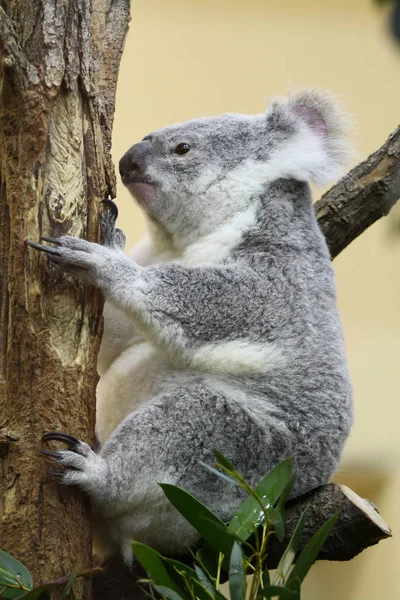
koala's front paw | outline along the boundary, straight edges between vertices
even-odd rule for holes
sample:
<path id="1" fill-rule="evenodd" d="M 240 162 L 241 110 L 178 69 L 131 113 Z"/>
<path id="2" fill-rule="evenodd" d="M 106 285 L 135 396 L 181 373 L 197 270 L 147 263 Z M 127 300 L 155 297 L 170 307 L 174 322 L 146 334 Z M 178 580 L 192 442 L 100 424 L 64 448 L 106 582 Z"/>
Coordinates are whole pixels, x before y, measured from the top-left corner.
<path id="1" fill-rule="evenodd" d="M 102 241 L 105 246 L 124 249 L 125 248 L 126 238 L 122 230 L 114 228 L 118 215 L 118 209 L 116 203 L 109 199 L 107 199 L 102 202 L 104 210 L 101 216 L 101 225 Z"/>
<path id="2" fill-rule="evenodd" d="M 89 242 L 83 239 L 67 236 L 57 238 L 52 238 L 40 237 L 40 240 L 56 245 L 56 248 L 50 246 L 38 244 L 30 241 L 25 242 L 30 246 L 35 249 L 46 253 L 51 261 L 61 266 L 73 275 L 84 278 L 101 287 L 109 278 L 112 272 L 112 253 L 110 249 L 102 247 L 98 244 Z"/>
<path id="3" fill-rule="evenodd" d="M 103 475 L 104 468 L 103 459 L 92 450 L 89 445 L 68 434 L 60 432 L 53 432 L 45 434 L 42 438 L 42 442 L 57 441 L 67 444 L 68 450 L 52 451 L 46 450 L 42 448 L 41 453 L 55 460 L 61 465 L 67 468 L 63 470 L 59 470 L 45 469 L 48 474 L 59 479 L 62 483 L 70 485 L 77 485 L 83 489 L 89 491 L 100 483 L 96 480 Z"/>

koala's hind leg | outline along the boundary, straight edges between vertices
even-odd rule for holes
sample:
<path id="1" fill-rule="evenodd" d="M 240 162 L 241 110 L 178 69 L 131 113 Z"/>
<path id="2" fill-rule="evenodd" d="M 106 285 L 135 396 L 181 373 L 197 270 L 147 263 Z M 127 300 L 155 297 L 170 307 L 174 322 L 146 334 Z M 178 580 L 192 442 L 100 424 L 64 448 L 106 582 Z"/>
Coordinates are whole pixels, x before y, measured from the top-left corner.
<path id="1" fill-rule="evenodd" d="M 201 383 L 193 383 L 173 390 L 154 399 L 151 404 L 142 407 L 124 419 L 103 447 L 100 457 L 92 452 L 86 444 L 72 442 L 69 450 L 52 457 L 68 468 L 61 477 L 64 483 L 77 485 L 89 493 L 97 510 L 109 519 L 114 538 L 119 536 L 119 544 L 126 558 L 130 539 L 135 539 L 153 546 L 163 552 L 176 553 L 192 545 L 196 538 L 195 532 L 172 508 L 157 483 L 172 483 L 186 489 L 207 505 L 224 520 L 228 520 L 241 503 L 243 497 L 240 488 L 229 486 L 202 466 L 201 462 L 214 463 L 213 449 L 218 447 L 252 483 L 257 482 L 280 457 L 275 454 L 272 437 L 261 430 L 254 421 L 241 407 L 220 393 Z"/>

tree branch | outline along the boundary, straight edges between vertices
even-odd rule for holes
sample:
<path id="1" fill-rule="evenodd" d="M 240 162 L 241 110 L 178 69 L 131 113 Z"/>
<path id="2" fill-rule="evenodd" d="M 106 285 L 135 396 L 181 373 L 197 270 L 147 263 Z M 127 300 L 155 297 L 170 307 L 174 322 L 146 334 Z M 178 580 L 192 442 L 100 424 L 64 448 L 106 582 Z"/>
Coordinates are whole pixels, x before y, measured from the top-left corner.
<path id="1" fill-rule="evenodd" d="M 323 196 L 315 205 L 315 209 L 319 224 L 325 236 L 333 258 L 338 255 L 341 251 L 372 224 L 383 216 L 387 215 L 400 197 L 400 126 L 389 137 L 382 147 L 357 166 L 327 192 Z"/>
<path id="2" fill-rule="evenodd" d="M 326 541 L 316 560 L 348 561 L 368 547 L 376 544 L 381 540 L 392 536 L 390 529 L 371 502 L 362 498 L 346 486 L 331 483 L 317 488 L 288 502 L 286 506 L 286 515 L 285 536 L 281 545 L 275 536 L 271 536 L 267 562 L 270 569 L 276 568 L 284 550 L 287 546 L 303 511 L 308 507 L 308 514 L 299 549 L 300 553 L 312 536 L 333 514 L 338 513 L 338 518 L 332 531 Z"/>

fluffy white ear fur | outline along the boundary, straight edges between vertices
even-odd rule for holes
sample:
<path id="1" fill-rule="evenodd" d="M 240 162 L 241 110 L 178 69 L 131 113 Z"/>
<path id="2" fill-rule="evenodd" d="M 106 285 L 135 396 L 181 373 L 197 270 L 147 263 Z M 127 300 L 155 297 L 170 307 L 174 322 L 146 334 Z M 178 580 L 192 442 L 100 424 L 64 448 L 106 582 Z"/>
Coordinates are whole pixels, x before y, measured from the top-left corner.
<path id="1" fill-rule="evenodd" d="M 293 127 L 294 132 L 283 146 L 272 157 L 272 162 L 289 177 L 304 181 L 310 181 L 322 185 L 339 178 L 349 161 L 355 154 L 349 136 L 352 123 L 351 117 L 341 106 L 337 98 L 332 93 L 313 90 L 303 90 L 283 99 L 273 99 L 266 113 L 267 120 L 272 128 L 280 129 Z"/>

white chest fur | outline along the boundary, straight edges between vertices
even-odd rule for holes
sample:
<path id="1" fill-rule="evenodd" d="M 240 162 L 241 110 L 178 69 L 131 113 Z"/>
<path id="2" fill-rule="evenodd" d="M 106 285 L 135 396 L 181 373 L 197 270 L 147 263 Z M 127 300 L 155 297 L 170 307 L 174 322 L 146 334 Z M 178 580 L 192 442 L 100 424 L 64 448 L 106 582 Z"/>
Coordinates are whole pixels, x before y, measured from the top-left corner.
<path id="1" fill-rule="evenodd" d="M 168 387 L 168 380 L 172 370 L 168 360 L 157 351 L 152 344 L 144 341 L 138 341 L 127 348 L 112 362 L 106 372 L 102 375 L 97 388 L 96 434 L 102 446 L 121 421 L 133 411 L 153 398 Z"/>

